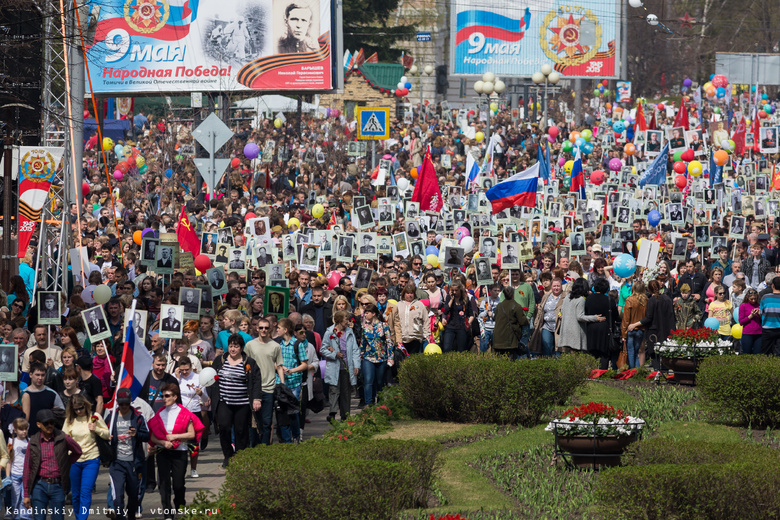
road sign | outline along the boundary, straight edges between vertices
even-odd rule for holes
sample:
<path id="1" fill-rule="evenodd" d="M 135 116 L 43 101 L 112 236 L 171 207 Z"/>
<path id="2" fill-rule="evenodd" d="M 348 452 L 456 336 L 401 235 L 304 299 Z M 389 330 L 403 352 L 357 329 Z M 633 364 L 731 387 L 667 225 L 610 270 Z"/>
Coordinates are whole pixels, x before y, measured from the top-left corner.
<path id="1" fill-rule="evenodd" d="M 230 129 L 215 113 L 211 113 L 196 129 L 191 132 L 193 136 L 209 154 L 213 154 L 235 135 Z"/>
<path id="2" fill-rule="evenodd" d="M 417 32 L 416 34 L 416 38 L 418 42 L 426 42 L 431 41 L 432 37 L 430 32 Z"/>
<path id="3" fill-rule="evenodd" d="M 365 107 L 356 107 L 357 129 L 357 138 L 364 140 L 384 140 L 389 139 L 389 108 Z"/>
<path id="4" fill-rule="evenodd" d="M 227 169 L 231 162 L 231 158 L 213 158 L 213 156 L 209 158 L 195 158 L 193 160 L 209 190 L 210 194 L 214 192 L 214 187 Z"/>

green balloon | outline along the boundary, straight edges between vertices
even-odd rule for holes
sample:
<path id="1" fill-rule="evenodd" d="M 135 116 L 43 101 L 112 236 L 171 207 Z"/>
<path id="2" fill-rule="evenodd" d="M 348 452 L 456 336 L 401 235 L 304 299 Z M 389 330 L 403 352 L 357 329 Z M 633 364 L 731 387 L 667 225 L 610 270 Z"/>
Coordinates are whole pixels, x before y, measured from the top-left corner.
<path id="1" fill-rule="evenodd" d="M 610 91 L 609 89 L 605 89 L 604 94 L 604 95 L 608 96 L 610 95 Z"/>
<path id="2" fill-rule="evenodd" d="M 563 142 L 562 149 L 564 152 L 568 152 L 572 151 L 573 147 L 573 144 L 569 141 L 567 140 Z"/>
<path id="3" fill-rule="evenodd" d="M 600 91 L 598 89 L 594 89 L 593 93 L 594 93 L 595 96 L 599 96 L 600 95 Z"/>
<path id="4" fill-rule="evenodd" d="M 715 114 L 720 114 L 721 111 L 719 107 L 715 107 L 714 106 L 713 111 Z"/>
<path id="5" fill-rule="evenodd" d="M 682 151 L 678 151 L 674 153 L 673 158 L 674 161 L 682 161 L 682 157 L 681 156 L 683 152 Z"/>
<path id="6" fill-rule="evenodd" d="M 143 166 L 139 168 L 139 173 L 144 174 L 148 171 L 148 166 L 144 164 Z"/>
<path id="7" fill-rule="evenodd" d="M 571 177 L 565 177 L 563 180 L 563 187 L 568 190 L 571 186 Z"/>

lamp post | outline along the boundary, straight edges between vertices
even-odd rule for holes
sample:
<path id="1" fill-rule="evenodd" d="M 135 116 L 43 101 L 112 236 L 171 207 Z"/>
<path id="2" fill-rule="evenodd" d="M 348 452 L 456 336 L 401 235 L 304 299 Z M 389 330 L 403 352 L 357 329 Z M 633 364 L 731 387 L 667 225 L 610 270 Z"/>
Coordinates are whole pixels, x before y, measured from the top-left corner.
<path id="1" fill-rule="evenodd" d="M 487 72 L 482 75 L 482 80 L 474 83 L 474 91 L 480 96 L 485 93 L 488 103 L 486 136 L 488 144 L 490 141 L 490 119 L 491 115 L 490 102 L 490 97 L 494 94 L 501 94 L 505 91 L 506 87 L 505 83 L 499 79 L 491 72 Z"/>
<path id="2" fill-rule="evenodd" d="M 414 76 L 416 75 L 419 76 L 420 103 L 420 114 L 422 117 L 423 107 L 423 86 L 422 75 L 430 76 L 434 71 L 434 67 L 430 65 L 426 65 L 421 69 L 418 68 L 417 65 L 412 65 L 409 70 L 409 73 Z"/>
<path id="3" fill-rule="evenodd" d="M 547 111 L 548 105 L 547 97 L 548 93 L 547 89 L 549 83 L 556 85 L 560 80 L 560 75 L 556 72 L 553 71 L 552 67 L 548 64 L 543 64 L 539 71 L 534 73 L 531 79 L 536 84 L 544 83 L 544 108 L 543 112 L 544 124 L 545 129 L 548 125 Z"/>

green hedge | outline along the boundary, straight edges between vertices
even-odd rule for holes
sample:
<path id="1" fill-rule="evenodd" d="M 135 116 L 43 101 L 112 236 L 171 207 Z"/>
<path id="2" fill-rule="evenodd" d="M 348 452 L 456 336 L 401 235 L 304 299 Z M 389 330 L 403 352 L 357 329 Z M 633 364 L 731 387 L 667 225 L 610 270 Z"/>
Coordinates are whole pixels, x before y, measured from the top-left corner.
<path id="1" fill-rule="evenodd" d="M 595 366 L 595 359 L 591 356 L 574 354 L 555 359 L 543 359 L 511 361 L 507 357 L 466 353 L 450 353 L 442 355 L 423 355 L 410 357 L 400 365 L 399 380 L 402 393 L 414 416 L 430 420 L 464 422 L 534 425 L 557 403 L 565 402 L 577 388 L 585 383 L 587 376 Z"/>
<path id="2" fill-rule="evenodd" d="M 623 462 L 628 465 L 679 464 L 723 464 L 739 462 L 760 462 L 771 458 L 780 465 L 780 454 L 777 450 L 756 444 L 739 444 L 724 442 L 719 443 L 691 440 L 677 441 L 667 438 L 657 437 L 632 444 L 626 451 Z"/>
<path id="3" fill-rule="evenodd" d="M 756 355 L 742 355 L 738 356 L 716 356 L 708 358 L 702 363 L 697 376 L 697 384 L 703 400 L 703 405 L 722 419 L 739 421 L 743 424 L 750 424 L 755 427 L 768 426 L 774 427 L 780 424 L 780 358 Z"/>
<path id="4" fill-rule="evenodd" d="M 438 444 L 415 441 L 379 440 L 363 443 L 334 443 L 313 441 L 298 445 L 276 445 L 243 450 L 231 460 L 219 502 L 234 504 L 236 517 L 245 519 L 312 518 L 323 520 L 348 518 L 363 519 L 386 519 L 394 517 L 403 509 L 425 506 L 438 465 L 438 454 L 441 448 Z"/>

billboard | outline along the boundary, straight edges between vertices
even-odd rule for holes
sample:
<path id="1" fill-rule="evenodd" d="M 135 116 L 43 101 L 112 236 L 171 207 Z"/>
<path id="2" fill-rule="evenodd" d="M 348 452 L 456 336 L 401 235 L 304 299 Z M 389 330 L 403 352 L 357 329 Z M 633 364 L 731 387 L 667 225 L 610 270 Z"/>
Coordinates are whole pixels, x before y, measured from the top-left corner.
<path id="1" fill-rule="evenodd" d="M 452 0 L 450 61 L 453 75 L 480 75 L 489 71 L 503 77 L 520 76 L 527 77 L 538 71 L 543 64 L 551 64 L 563 77 L 582 77 L 615 78 L 619 76 L 620 28 L 620 13 L 621 5 L 619 0 L 522 0 L 518 2 L 481 0 Z"/>
<path id="2" fill-rule="evenodd" d="M 328 91 L 333 88 L 335 58 L 333 25 L 335 3 L 330 0 L 92 0 L 92 5 L 100 7 L 95 37 L 87 52 L 89 71 L 95 92 L 104 94 L 169 93 L 197 91 L 288 90 Z"/>

